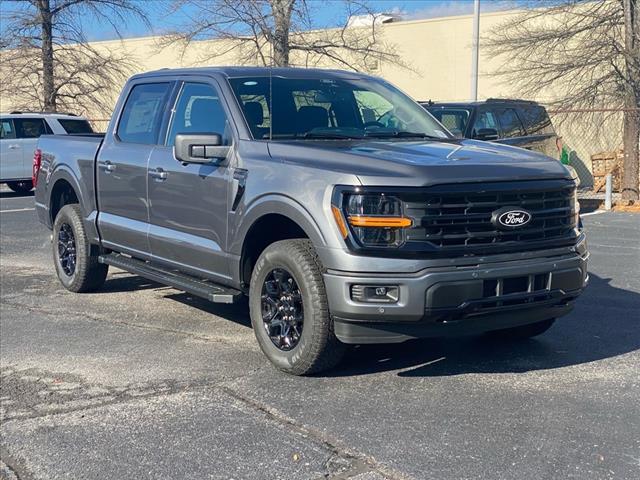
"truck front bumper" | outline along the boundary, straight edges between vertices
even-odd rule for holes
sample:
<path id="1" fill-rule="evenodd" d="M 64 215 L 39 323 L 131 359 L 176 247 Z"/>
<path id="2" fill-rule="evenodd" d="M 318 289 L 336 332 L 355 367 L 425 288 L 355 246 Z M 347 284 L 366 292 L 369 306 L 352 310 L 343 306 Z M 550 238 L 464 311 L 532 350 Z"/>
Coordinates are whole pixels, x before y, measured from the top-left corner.
<path id="1" fill-rule="evenodd" d="M 537 322 L 567 314 L 588 282 L 586 245 L 578 245 L 572 254 L 555 257 L 539 257 L 534 259 L 505 262 L 491 262 L 462 267 L 443 267 L 428 269 L 412 274 L 371 274 L 328 271 L 324 276 L 330 310 L 334 320 L 335 334 L 343 343 L 396 343 L 414 338 L 474 334 Z M 383 302 L 376 298 L 363 299 L 360 293 L 367 287 L 371 287 L 396 292 Z"/>

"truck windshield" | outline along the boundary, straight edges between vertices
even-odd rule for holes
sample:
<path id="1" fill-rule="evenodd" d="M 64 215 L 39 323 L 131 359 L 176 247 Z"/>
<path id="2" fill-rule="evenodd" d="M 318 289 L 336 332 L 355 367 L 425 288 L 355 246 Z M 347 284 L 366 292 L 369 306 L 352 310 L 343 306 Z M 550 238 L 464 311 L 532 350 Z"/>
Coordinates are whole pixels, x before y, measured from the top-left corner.
<path id="1" fill-rule="evenodd" d="M 452 136 L 426 112 L 420 105 L 392 86 L 382 81 L 358 79 L 312 78 L 290 78 L 262 76 L 233 78 L 229 81 L 255 139 L 312 139 L 393 138 L 402 139 L 429 138 L 448 139 Z"/>

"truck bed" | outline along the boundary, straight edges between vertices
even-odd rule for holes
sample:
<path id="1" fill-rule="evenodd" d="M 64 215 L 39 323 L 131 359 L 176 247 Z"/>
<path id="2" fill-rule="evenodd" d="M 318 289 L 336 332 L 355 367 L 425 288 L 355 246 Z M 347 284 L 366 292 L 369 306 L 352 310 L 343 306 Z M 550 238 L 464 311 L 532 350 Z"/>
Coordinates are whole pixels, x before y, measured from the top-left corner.
<path id="1" fill-rule="evenodd" d="M 37 187 L 35 194 L 36 209 L 41 220 L 51 228 L 51 221 L 49 208 L 56 194 L 52 190 L 55 180 L 68 178 L 69 182 L 79 186 L 80 204 L 83 208 L 86 218 L 97 211 L 95 191 L 95 163 L 97 154 L 105 134 L 77 134 L 75 135 L 44 135 L 39 138 L 36 148 L 40 150 L 42 155 L 42 165 L 38 175 Z"/>

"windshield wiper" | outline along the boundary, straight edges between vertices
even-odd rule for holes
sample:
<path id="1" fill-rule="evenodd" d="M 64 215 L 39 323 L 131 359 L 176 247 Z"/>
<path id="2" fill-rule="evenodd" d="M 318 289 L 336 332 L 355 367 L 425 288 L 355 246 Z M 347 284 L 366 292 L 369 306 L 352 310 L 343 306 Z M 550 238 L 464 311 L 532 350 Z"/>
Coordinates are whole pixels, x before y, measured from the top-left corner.
<path id="1" fill-rule="evenodd" d="M 333 132 L 308 132 L 301 136 L 306 138 L 329 139 L 361 139 L 364 137 L 351 134 L 344 134 Z"/>
<path id="2" fill-rule="evenodd" d="M 439 140 L 447 140 L 447 137 L 441 137 L 430 135 L 425 133 L 405 131 L 392 131 L 390 132 L 368 132 L 365 134 L 367 137 L 390 138 L 425 138 Z"/>

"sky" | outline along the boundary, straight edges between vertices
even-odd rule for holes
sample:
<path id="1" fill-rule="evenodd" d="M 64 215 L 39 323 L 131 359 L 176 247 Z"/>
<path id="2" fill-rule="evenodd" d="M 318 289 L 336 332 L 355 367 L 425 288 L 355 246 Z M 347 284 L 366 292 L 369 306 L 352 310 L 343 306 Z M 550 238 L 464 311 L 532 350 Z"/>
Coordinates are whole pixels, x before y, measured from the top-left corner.
<path id="1" fill-rule="evenodd" d="M 432 18 L 453 15 L 468 14 L 473 12 L 473 0 L 370 0 L 369 4 L 378 12 L 399 12 L 407 19 Z M 163 5 L 163 0 L 137 0 L 143 5 L 149 16 L 151 28 L 147 27 L 144 22 L 134 21 L 124 27 L 121 32 L 124 37 L 136 37 L 160 34 L 167 31 L 180 22 L 179 16 L 167 15 L 166 8 L 157 8 Z M 340 0 L 308 0 L 308 2 L 321 4 L 323 8 L 315 9 L 316 21 L 319 27 L 328 27 L 343 23 L 345 19 L 339 17 L 342 10 Z M 524 1 L 520 0 L 481 0 L 481 11 L 492 11 L 511 8 Z M 115 34 L 109 29 L 103 28 L 99 25 L 85 25 L 85 31 L 90 40 L 106 40 L 116 38 Z M 193 14 L 193 10 L 186 13 Z"/>

